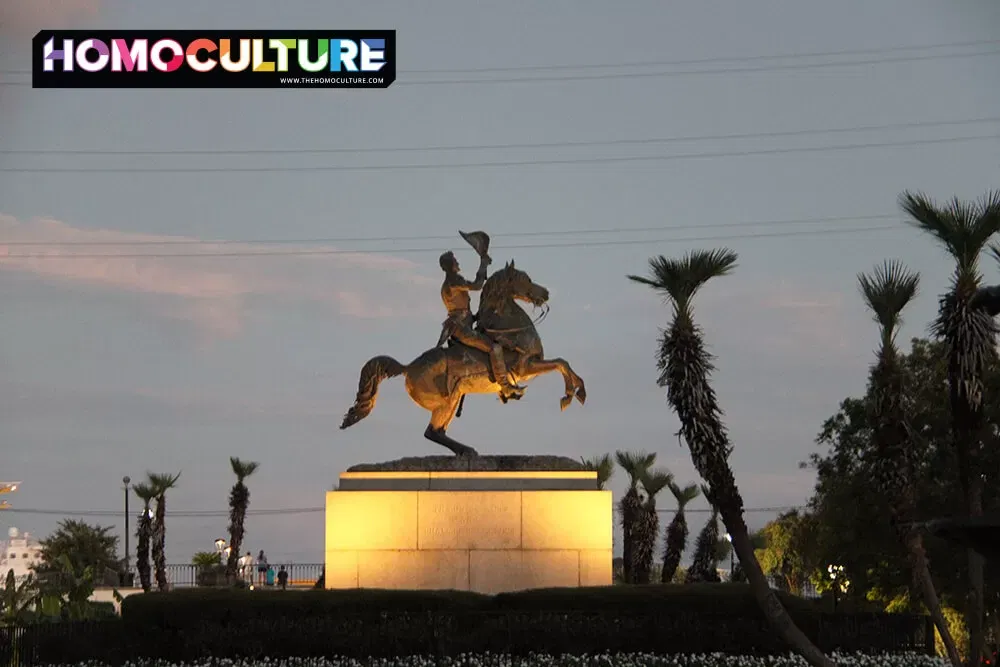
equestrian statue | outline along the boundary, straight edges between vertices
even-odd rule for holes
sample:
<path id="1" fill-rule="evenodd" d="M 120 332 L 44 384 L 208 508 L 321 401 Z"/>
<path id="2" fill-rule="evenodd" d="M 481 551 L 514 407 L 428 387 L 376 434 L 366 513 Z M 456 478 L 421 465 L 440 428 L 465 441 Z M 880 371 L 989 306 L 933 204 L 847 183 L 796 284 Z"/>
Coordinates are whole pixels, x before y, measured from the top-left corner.
<path id="1" fill-rule="evenodd" d="M 375 356 L 362 366 L 355 404 L 347 411 L 340 428 L 346 429 L 368 416 L 374 408 L 379 385 L 385 379 L 404 375 L 406 389 L 412 400 L 432 414 L 424 437 L 447 448 L 457 455 L 476 456 L 477 451 L 447 436 L 447 429 L 461 410 L 466 394 L 497 394 L 503 403 L 523 397 L 526 383 L 537 376 L 556 371 L 564 377 L 565 393 L 560 400 L 560 409 L 565 410 L 575 397 L 583 406 L 586 399 L 585 383 L 564 359 L 544 359 L 542 343 L 535 326 L 548 312 L 549 291 L 533 282 L 527 273 L 516 268 L 513 260 L 487 278 L 487 268 L 492 262 L 488 253 L 490 238 L 482 231 L 466 233 L 459 231 L 461 236 L 480 256 L 479 268 L 473 281 L 463 278 L 456 256 L 450 251 L 440 255 L 439 264 L 445 275 L 440 295 L 448 313 L 437 344 L 406 365 L 387 355 Z M 543 309 L 538 321 L 532 319 L 517 301 Z M 473 315 L 470 294 L 473 290 L 480 293 L 478 311 Z"/>

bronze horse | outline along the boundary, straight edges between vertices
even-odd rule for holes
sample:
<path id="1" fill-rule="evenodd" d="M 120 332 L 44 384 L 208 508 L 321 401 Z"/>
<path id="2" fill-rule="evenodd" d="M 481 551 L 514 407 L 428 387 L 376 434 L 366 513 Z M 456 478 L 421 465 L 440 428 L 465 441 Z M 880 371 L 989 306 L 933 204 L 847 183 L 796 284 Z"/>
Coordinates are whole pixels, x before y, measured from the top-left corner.
<path id="1" fill-rule="evenodd" d="M 405 366 L 386 354 L 374 357 L 362 367 L 355 404 L 346 413 L 340 428 L 345 429 L 367 417 L 374 408 L 379 385 L 383 379 L 404 375 L 406 389 L 413 401 L 432 413 L 424 437 L 446 447 L 457 455 L 477 456 L 477 451 L 450 438 L 446 433 L 465 394 L 497 394 L 500 389 L 490 371 L 489 359 L 484 353 L 451 340 L 447 348 L 439 347 L 428 350 Z M 587 397 L 584 382 L 563 358 L 544 359 L 541 339 L 531 318 L 516 301 L 520 300 L 537 307 L 548 303 L 549 290 L 532 282 L 527 273 L 517 269 L 512 261 L 487 279 L 481 292 L 477 318 L 478 328 L 488 334 L 499 334 L 502 341 L 515 349 L 505 348 L 506 363 L 513 381 L 525 383 L 538 376 L 555 371 L 561 372 L 565 382 L 565 394 L 560 401 L 561 410 L 567 408 L 574 397 L 583 405 Z"/>

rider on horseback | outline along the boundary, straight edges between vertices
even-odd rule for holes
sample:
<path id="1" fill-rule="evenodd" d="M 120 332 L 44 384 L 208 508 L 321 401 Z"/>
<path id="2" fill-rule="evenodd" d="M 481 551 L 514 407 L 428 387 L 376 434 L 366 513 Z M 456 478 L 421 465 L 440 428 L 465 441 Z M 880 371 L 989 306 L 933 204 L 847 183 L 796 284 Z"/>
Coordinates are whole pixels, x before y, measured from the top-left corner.
<path id="1" fill-rule="evenodd" d="M 518 399 L 523 396 L 524 388 L 511 383 L 506 367 L 503 348 L 499 343 L 488 336 L 473 329 L 473 317 L 469 292 L 481 290 L 486 279 L 486 272 L 491 260 L 487 254 L 482 254 L 480 265 L 474 281 L 469 282 L 459 272 L 459 264 L 453 253 L 449 251 L 440 256 L 439 263 L 446 276 L 441 289 L 442 300 L 448 311 L 448 317 L 442 325 L 442 332 L 437 345 L 439 347 L 452 338 L 465 345 L 488 354 L 495 380 L 501 387 L 500 397 L 505 402 L 511 398 Z"/>

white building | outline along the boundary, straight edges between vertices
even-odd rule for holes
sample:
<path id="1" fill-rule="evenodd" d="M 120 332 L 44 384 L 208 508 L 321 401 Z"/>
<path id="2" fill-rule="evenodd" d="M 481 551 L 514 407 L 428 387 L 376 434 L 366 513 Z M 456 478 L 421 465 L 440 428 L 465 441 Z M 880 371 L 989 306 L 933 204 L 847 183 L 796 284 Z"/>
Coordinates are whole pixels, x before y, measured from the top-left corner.
<path id="1" fill-rule="evenodd" d="M 16 580 L 20 581 L 30 573 L 33 565 L 40 563 L 41 559 L 41 547 L 38 541 L 26 532 L 22 534 L 17 528 L 13 527 L 8 530 L 8 540 L 0 544 L 3 548 L 0 552 L 0 587 L 9 570 L 13 570 Z"/>

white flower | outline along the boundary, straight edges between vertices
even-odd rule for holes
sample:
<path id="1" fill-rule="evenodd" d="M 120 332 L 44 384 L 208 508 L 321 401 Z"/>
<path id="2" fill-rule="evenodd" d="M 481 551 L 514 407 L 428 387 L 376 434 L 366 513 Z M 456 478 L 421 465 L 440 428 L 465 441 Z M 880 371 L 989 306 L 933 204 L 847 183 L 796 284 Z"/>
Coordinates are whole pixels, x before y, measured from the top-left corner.
<path id="1" fill-rule="evenodd" d="M 123 667 L 807 667 L 806 661 L 798 655 L 791 654 L 778 656 L 735 656 L 717 652 L 708 654 L 659 655 L 655 654 L 596 654 L 583 656 L 534 654 L 523 657 L 510 656 L 499 654 L 465 654 L 440 660 L 419 656 L 400 658 L 361 660 L 334 656 L 321 658 L 274 658 L 252 659 L 205 658 L 189 663 L 171 663 L 160 660 L 140 660 L 127 662 Z M 898 654 L 835 654 L 830 656 L 840 667 L 949 667 L 946 659 L 916 653 Z M 92 661 L 73 665 L 63 665 L 57 667 L 110 667 L 101 663 Z"/>

